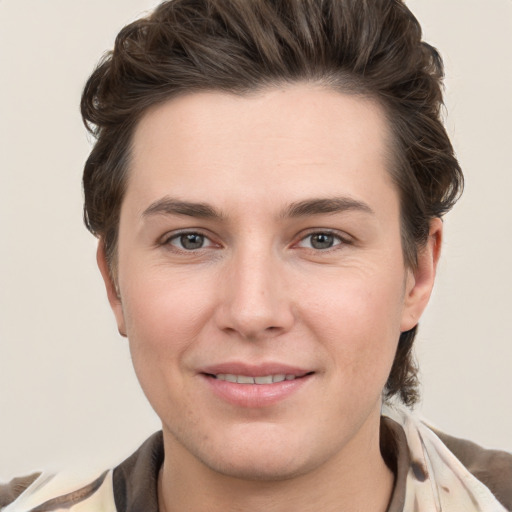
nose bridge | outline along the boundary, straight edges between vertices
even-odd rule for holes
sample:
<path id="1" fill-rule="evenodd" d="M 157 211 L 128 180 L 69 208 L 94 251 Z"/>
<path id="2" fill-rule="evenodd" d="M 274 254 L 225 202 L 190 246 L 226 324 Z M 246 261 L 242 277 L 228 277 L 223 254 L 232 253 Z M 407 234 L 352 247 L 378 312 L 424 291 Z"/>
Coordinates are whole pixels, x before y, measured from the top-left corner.
<path id="1" fill-rule="evenodd" d="M 223 304 L 220 304 L 222 328 L 238 332 L 243 338 L 255 338 L 263 336 L 275 335 L 288 329 L 293 321 L 293 315 L 289 298 L 286 289 L 283 263 L 270 243 L 263 243 L 253 240 L 241 245 L 234 251 L 230 262 L 228 266 L 223 297 Z"/>

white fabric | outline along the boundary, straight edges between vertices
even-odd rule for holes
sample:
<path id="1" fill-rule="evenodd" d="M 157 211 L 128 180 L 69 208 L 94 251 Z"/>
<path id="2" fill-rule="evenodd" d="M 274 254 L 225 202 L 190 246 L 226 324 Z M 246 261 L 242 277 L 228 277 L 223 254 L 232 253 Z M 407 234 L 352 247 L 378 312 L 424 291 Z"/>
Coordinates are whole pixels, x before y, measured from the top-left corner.
<path id="1" fill-rule="evenodd" d="M 406 495 L 404 511 L 425 512 L 507 512 L 486 486 L 472 475 L 428 426 L 411 412 L 403 407 L 384 407 L 382 413 L 400 424 L 405 432 L 412 462 L 424 469 L 426 478 L 418 478 L 411 465 L 407 476 Z"/>
<path id="2" fill-rule="evenodd" d="M 85 489 L 98 478 L 97 474 L 93 476 L 85 476 L 72 473 L 63 473 L 54 475 L 42 473 L 13 503 L 2 509 L 2 512 L 29 512 L 52 500 L 60 501 L 61 497 L 68 495 L 80 493 L 80 490 Z M 43 507 L 42 510 L 80 512 L 116 512 L 113 489 L 112 470 L 109 470 L 100 486 L 84 499 L 75 498 L 76 502 L 70 506 L 62 502 L 62 508 L 54 508 L 57 504 L 47 509 Z"/>

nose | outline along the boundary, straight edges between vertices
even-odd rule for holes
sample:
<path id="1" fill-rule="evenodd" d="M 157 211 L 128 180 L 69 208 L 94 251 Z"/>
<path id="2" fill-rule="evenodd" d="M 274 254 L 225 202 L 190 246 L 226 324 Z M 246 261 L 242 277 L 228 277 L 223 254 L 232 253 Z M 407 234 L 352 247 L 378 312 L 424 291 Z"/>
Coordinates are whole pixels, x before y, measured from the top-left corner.
<path id="1" fill-rule="evenodd" d="M 295 321 L 293 305 L 286 282 L 282 261 L 268 249 L 257 250 L 253 248 L 240 251 L 233 255 L 222 274 L 218 297 L 219 301 L 216 316 L 218 327 L 224 331 L 248 340 L 254 340 L 275 337 L 289 330 Z"/>

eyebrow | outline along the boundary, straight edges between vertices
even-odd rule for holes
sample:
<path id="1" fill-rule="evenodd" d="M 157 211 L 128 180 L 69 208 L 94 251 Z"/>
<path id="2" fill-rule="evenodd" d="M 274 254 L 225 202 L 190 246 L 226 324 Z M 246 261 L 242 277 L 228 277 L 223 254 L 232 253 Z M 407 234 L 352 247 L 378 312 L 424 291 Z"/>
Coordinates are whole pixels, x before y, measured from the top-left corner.
<path id="1" fill-rule="evenodd" d="M 365 213 L 374 214 L 373 209 L 367 204 L 361 201 L 347 197 L 336 197 L 332 198 L 322 198 L 310 199 L 292 203 L 281 212 L 279 218 L 293 218 L 324 214 L 330 214 L 341 213 L 347 211 L 360 211 Z M 179 215 L 207 219 L 215 219 L 220 220 L 224 219 L 224 215 L 219 211 L 207 203 L 182 201 L 169 197 L 165 197 L 152 203 L 142 214 L 143 217 L 149 217 L 155 215 Z"/>
<path id="2" fill-rule="evenodd" d="M 359 211 L 370 214 L 375 213 L 369 205 L 361 201 L 348 197 L 335 197 L 333 198 L 322 198 L 305 200 L 293 203 L 286 208 L 281 215 L 282 218 L 291 217 L 289 218 L 308 216 L 312 215 L 341 213 L 347 211 Z"/>
<path id="3" fill-rule="evenodd" d="M 205 203 L 197 203 L 178 200 L 169 197 L 165 197 L 154 202 L 143 212 L 142 216 L 146 217 L 163 214 L 170 215 L 178 215 L 209 219 L 221 219 L 224 217 L 221 212 L 218 211 L 210 205 Z"/>

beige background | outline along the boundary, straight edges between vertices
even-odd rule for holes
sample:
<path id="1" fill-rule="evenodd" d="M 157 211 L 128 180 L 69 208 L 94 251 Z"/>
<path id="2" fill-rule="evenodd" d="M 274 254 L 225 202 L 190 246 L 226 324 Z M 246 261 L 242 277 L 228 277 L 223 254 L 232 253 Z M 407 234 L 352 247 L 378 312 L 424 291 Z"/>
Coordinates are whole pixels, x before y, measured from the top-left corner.
<path id="1" fill-rule="evenodd" d="M 90 147 L 77 110 L 82 85 L 102 52 L 111 46 L 117 30 L 157 2 L 148 0 L 0 0 L 0 478 L 70 463 L 116 464 L 159 426 L 134 378 L 125 340 L 119 338 L 94 264 L 95 241 L 81 225 L 81 168 Z M 434 297 L 423 321 L 418 346 L 424 386 L 422 413 L 447 432 L 474 439 L 487 446 L 512 449 L 512 335 L 508 326 L 512 312 L 512 209 L 509 198 L 512 189 L 511 124 L 512 114 L 512 0 L 409 0 L 409 5 L 423 24 L 426 38 L 443 52 L 447 70 L 447 123 L 467 178 L 466 195 L 447 220 L 444 253 Z"/>

